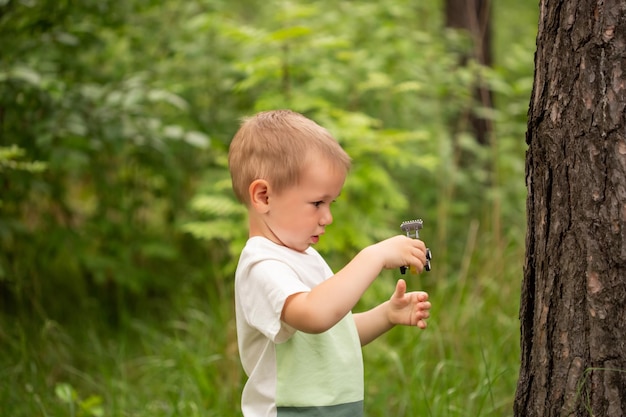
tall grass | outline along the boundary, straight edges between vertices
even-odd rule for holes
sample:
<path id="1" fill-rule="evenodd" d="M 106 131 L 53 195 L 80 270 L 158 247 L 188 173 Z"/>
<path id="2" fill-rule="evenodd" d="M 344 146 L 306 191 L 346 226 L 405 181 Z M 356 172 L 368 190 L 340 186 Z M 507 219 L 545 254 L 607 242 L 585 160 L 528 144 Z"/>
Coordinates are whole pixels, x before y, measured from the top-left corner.
<path id="1" fill-rule="evenodd" d="M 238 360 L 231 298 L 218 303 L 213 295 L 201 293 L 187 296 L 163 319 L 147 316 L 128 318 L 120 329 L 114 331 L 97 319 L 97 314 L 74 318 L 71 326 L 63 327 L 48 319 L 35 328 L 27 328 L 18 322 L 2 319 L 0 370 L 0 415 L 17 417 L 48 416 L 240 416 L 239 398 L 244 379 Z M 519 341 L 517 316 L 522 259 L 521 242 L 511 241 L 501 257 L 492 256 L 493 247 L 486 236 L 468 247 L 466 267 L 452 275 L 443 277 L 433 261 L 433 271 L 418 276 L 406 275 L 410 289 L 424 289 L 430 293 L 433 309 L 427 330 L 399 327 L 364 348 L 366 376 L 366 407 L 368 416 L 512 416 L 512 404 L 518 370 Z M 400 273 L 396 271 L 386 271 L 366 294 L 356 310 L 368 307 L 388 298 Z"/>
<path id="2" fill-rule="evenodd" d="M 408 281 L 411 288 L 428 290 L 433 307 L 428 327 L 425 331 L 409 328 L 395 328 L 383 338 L 364 348 L 366 367 L 367 407 L 369 416 L 510 416 L 518 373 L 519 351 L 519 327 L 517 318 L 522 259 L 522 251 L 518 248 L 504 252 L 504 257 L 491 257 L 488 250 L 470 254 L 474 260 L 466 275 L 441 276 L 437 271 L 437 264 L 433 261 L 433 271 Z M 371 290 L 371 298 L 379 298 L 392 293 L 395 276 L 383 282 L 379 282 Z"/>
<path id="3" fill-rule="evenodd" d="M 0 363 L 0 416 L 213 416 L 236 415 L 242 375 L 237 359 L 233 316 L 230 312 L 230 303 L 222 303 L 223 312 L 215 311 L 216 306 L 207 305 L 199 298 L 190 301 L 185 309 L 171 314 L 172 319 L 161 321 L 144 317 L 131 319 L 115 333 L 104 324 L 76 320 L 71 329 L 65 329 L 50 321 L 46 322 L 38 329 L 23 329 L 19 324 L 7 330 L 7 321 L 3 319 L 3 336 Z M 14 338 L 22 332 L 26 344 Z M 222 312 L 231 317 L 222 320 Z"/>

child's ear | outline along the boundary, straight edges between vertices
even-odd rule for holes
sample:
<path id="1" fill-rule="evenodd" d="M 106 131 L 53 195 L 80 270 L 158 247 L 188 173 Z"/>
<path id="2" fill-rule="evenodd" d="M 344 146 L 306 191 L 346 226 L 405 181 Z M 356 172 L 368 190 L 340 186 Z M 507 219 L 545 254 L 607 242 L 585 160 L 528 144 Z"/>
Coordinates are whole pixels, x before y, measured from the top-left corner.
<path id="1" fill-rule="evenodd" d="M 259 213 L 266 213 L 269 209 L 269 192 L 270 188 L 268 182 L 262 179 L 257 179 L 250 184 L 249 188 L 250 202 L 253 209 Z"/>

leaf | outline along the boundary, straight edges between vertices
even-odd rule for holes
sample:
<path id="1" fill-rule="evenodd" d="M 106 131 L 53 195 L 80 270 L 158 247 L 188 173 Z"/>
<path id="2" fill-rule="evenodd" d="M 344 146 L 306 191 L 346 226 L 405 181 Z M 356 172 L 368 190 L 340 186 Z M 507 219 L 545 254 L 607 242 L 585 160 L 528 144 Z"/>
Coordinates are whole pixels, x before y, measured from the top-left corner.
<path id="1" fill-rule="evenodd" d="M 408 81 L 397 84 L 393 89 L 395 93 L 405 93 L 409 92 L 413 93 L 418 92 L 423 89 L 423 87 L 422 83 L 415 81 Z"/>
<path id="2" fill-rule="evenodd" d="M 0 146 L 0 172 L 11 170 L 38 173 L 47 169 L 47 164 L 39 161 L 17 161 L 25 155 L 25 150 L 15 145 L 8 147 L 4 147 Z"/>
<path id="3" fill-rule="evenodd" d="M 210 138 L 202 132 L 196 131 L 188 131 L 184 136 L 184 141 L 193 146 L 200 148 L 208 148 L 210 145 Z"/>
<path id="4" fill-rule="evenodd" d="M 40 74 L 34 70 L 28 67 L 14 67 L 10 73 L 12 77 L 21 80 L 30 84 L 37 87 L 41 85 L 42 78 Z"/>
<path id="5" fill-rule="evenodd" d="M 157 102 L 162 102 L 167 103 L 181 110 L 187 110 L 189 106 L 187 102 L 181 97 L 173 93 L 163 90 L 150 90 L 147 97 L 150 101 Z"/>
<path id="6" fill-rule="evenodd" d="M 74 389 L 70 384 L 64 383 L 60 383 L 55 386 L 55 395 L 63 402 L 69 404 L 73 403 L 77 397 L 76 391 Z"/>
<path id="7" fill-rule="evenodd" d="M 179 139 L 183 138 L 184 134 L 184 130 L 182 126 L 176 125 L 168 125 L 163 128 L 163 133 L 166 138 L 173 139 Z"/>
<path id="8" fill-rule="evenodd" d="M 237 214 L 240 214 L 245 211 L 240 204 L 225 196 L 219 195 L 201 195 L 194 198 L 191 203 L 192 209 L 201 213 L 214 216 L 221 217 Z"/>
<path id="9" fill-rule="evenodd" d="M 235 226 L 234 224 L 221 220 L 216 221 L 198 222 L 191 222 L 187 223 L 182 226 L 183 231 L 187 232 L 199 239 L 207 240 L 220 239 L 226 241 L 230 241 L 237 235 L 239 230 L 243 230 L 244 226 L 243 224 Z"/>
<path id="10" fill-rule="evenodd" d="M 55 38 L 59 43 L 71 46 L 75 46 L 79 44 L 79 41 L 77 37 L 69 33 L 65 32 L 60 32 L 55 35 Z"/>
<path id="11" fill-rule="evenodd" d="M 368 79 L 364 82 L 359 84 L 359 90 L 364 92 L 370 90 L 382 89 L 386 89 L 392 86 L 392 81 L 390 77 L 386 74 L 379 72 L 372 72 L 368 74 Z"/>
<path id="12" fill-rule="evenodd" d="M 274 41 L 282 41 L 292 39 L 300 38 L 308 35 L 312 33 L 312 29 L 308 27 L 300 26 L 294 26 L 276 31 L 269 34 L 268 39 Z"/>
<path id="13" fill-rule="evenodd" d="M 100 417 L 104 415 L 104 411 L 102 405 L 103 401 L 101 396 L 92 395 L 80 402 L 80 408 L 87 413 L 92 416 L 96 417 Z"/>

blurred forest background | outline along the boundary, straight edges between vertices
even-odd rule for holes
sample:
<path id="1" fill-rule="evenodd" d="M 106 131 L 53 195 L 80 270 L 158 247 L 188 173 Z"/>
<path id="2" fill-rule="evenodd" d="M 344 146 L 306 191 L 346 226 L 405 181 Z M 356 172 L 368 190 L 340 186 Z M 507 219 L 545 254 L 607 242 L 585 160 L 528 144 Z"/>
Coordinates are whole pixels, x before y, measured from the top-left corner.
<path id="1" fill-rule="evenodd" d="M 484 67 L 471 58 L 473 45 L 466 33 L 445 27 L 444 1 L 330 1 L 250 0 L 128 1 L 0 0 L 0 416 L 239 416 L 239 396 L 245 378 L 238 362 L 233 307 L 233 272 L 246 236 L 245 212 L 231 193 L 226 161 L 229 142 L 243 116 L 274 107 L 298 110 L 331 130 L 355 161 L 334 213 L 335 221 L 318 247 L 336 271 L 363 246 L 399 233 L 402 220 L 424 218 L 422 237 L 434 253 L 433 272 L 408 277 L 409 288 L 429 291 L 433 308 L 427 331 L 399 327 L 364 349 L 366 372 L 366 408 L 369 416 L 511 416 L 519 363 L 519 293 L 524 253 L 525 221 L 524 164 L 526 117 L 532 83 L 538 1 L 500 0 L 491 4 L 492 66 Z M 391 295 L 399 271 L 386 271 L 366 294 L 356 310 L 369 308 Z M 487 141 L 477 139 L 469 122 L 477 116 L 491 126 Z M 482 106 L 474 94 L 477 85 L 491 90 L 494 107 Z"/>

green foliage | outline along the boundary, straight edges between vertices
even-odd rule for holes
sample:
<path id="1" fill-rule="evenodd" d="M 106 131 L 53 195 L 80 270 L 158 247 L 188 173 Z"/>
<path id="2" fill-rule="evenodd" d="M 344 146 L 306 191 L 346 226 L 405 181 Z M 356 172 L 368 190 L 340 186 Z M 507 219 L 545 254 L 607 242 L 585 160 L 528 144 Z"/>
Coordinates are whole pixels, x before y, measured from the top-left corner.
<path id="1" fill-rule="evenodd" d="M 68 411 L 67 415 L 74 417 L 87 416 L 100 417 L 104 415 L 103 410 L 101 406 L 102 402 L 102 398 L 98 396 L 93 395 L 85 399 L 80 399 L 75 389 L 70 384 L 64 383 L 60 383 L 55 386 L 55 393 L 57 398 L 68 407 Z"/>
<path id="2" fill-rule="evenodd" d="M 504 0 L 495 7 L 496 66 L 488 69 L 471 62 L 461 67 L 460 58 L 471 46 L 465 36 L 442 28 L 441 3 L 305 1 L 228 2 L 219 0 L 94 2 L 0 0 L 0 211 L 0 381 L 0 408 L 15 416 L 46 415 L 235 415 L 244 377 L 238 363 L 232 306 L 232 278 L 238 255 L 247 238 L 246 212 L 232 194 L 226 162 L 228 145 L 241 117 L 263 109 L 286 107 L 300 111 L 331 130 L 355 162 L 334 211 L 334 221 L 318 248 L 336 270 L 364 246 L 397 233 L 402 220 L 423 217 L 425 226 L 421 234 L 434 253 L 433 272 L 410 278 L 409 287 L 429 290 L 434 306 L 430 328 L 416 339 L 413 329 L 397 329 L 365 349 L 369 415 L 505 415 L 511 403 L 517 367 L 517 293 L 521 276 L 524 227 L 524 135 L 528 97 L 531 87 L 535 5 Z M 386 271 L 356 308 L 369 308 L 391 294 L 397 271 Z M 477 144 L 466 119 L 472 112 L 489 119 L 494 127 L 491 147 Z M 495 109 L 477 107 L 473 90 L 479 81 L 495 92 Z M 514 7 L 527 23 L 512 25 L 507 7 Z"/>
<path id="3" fill-rule="evenodd" d="M 21 171 L 26 171 L 32 173 L 38 173 L 46 169 L 46 164 L 38 161 L 21 161 L 19 160 L 25 156 L 25 151 L 15 145 L 8 147 L 0 147 L 0 172 L 5 173 L 10 170 Z"/>
<path id="4" fill-rule="evenodd" d="M 91 51 L 105 42 L 109 30 L 124 30 L 123 10 L 112 7 L 105 17 L 100 15 L 101 9 L 85 8 L 78 23 L 63 3 L 54 2 L 24 3 L 13 2 L 3 7 L 1 26 L 5 34 L 14 32 L 25 35 L 23 27 L 32 27 L 33 36 L 14 36 L 12 48 L 2 59 L 0 102 L 3 142 L 45 163 L 47 170 L 36 177 L 27 172 L 13 172 L 5 178 L 2 209 L 3 227 L 0 262 L 4 277 L 1 283 L 18 310 L 34 310 L 43 317 L 63 314 L 63 304 L 49 302 L 45 294 L 60 288 L 62 294 L 84 305 L 93 291 L 101 294 L 114 315 L 120 313 L 115 307 L 127 293 L 141 295 L 156 291 L 169 291 L 170 281 L 185 271 L 176 263 L 183 248 L 175 219 L 184 211 L 189 194 L 191 174 L 200 163 L 210 161 L 209 138 L 204 132 L 169 122 L 177 118 L 183 124 L 188 117 L 188 104 L 182 97 L 153 85 L 140 67 L 129 73 L 119 74 L 98 65 L 100 58 Z M 192 155 L 205 155 L 190 161 Z M 30 171 L 38 166 L 31 162 Z"/>

